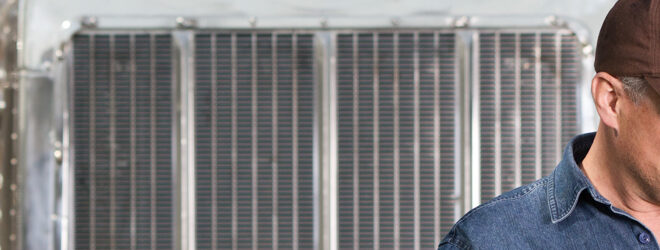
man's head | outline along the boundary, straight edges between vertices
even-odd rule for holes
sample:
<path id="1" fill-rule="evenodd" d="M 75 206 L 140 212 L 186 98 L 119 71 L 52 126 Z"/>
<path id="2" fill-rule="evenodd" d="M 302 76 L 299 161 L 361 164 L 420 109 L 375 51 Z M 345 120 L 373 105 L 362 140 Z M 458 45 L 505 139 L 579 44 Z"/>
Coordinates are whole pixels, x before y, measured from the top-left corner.
<path id="1" fill-rule="evenodd" d="M 603 146 L 614 166 L 625 172 L 648 194 L 657 194 L 656 197 L 647 197 L 660 202 L 660 29 L 660 0 L 620 0 L 614 6 L 603 23 L 598 40 L 594 65 L 597 73 L 592 82 L 592 93 L 597 110 L 601 120 L 598 131 L 603 139 Z"/>

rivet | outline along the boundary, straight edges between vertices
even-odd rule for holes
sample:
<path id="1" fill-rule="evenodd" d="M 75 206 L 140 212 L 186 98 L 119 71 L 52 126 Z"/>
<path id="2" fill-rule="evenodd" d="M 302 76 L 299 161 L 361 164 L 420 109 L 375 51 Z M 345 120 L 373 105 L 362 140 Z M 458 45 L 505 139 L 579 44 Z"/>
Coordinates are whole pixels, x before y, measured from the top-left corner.
<path id="1" fill-rule="evenodd" d="M 86 28 L 94 28 L 98 27 L 98 19 L 95 17 L 83 17 L 81 20 L 81 26 L 85 27 Z"/>
<path id="2" fill-rule="evenodd" d="M 391 20 L 391 24 L 396 27 L 400 25 L 401 24 L 401 20 L 398 18 L 392 18 Z"/>
<path id="3" fill-rule="evenodd" d="M 64 59 L 63 55 L 63 51 L 60 49 L 59 49 L 55 51 L 55 56 L 56 60 L 61 61 Z"/>
<path id="4" fill-rule="evenodd" d="M 322 28 L 327 28 L 328 26 L 328 21 L 326 17 L 322 17 L 320 20 L 320 24 Z"/>
<path id="5" fill-rule="evenodd" d="M 456 19 L 455 19 L 454 23 L 454 27 L 458 27 L 461 28 L 469 26 L 470 20 L 471 19 L 467 16 L 462 16 Z"/>
<path id="6" fill-rule="evenodd" d="M 182 17 L 177 17 L 176 19 L 176 23 L 178 28 L 182 28 L 186 29 L 188 28 L 192 28 L 196 27 L 197 23 L 198 22 L 194 19 Z"/>
<path id="7" fill-rule="evenodd" d="M 557 16 L 553 15 L 549 16 L 545 18 L 545 22 L 549 25 L 554 26 L 558 26 L 558 20 Z"/>

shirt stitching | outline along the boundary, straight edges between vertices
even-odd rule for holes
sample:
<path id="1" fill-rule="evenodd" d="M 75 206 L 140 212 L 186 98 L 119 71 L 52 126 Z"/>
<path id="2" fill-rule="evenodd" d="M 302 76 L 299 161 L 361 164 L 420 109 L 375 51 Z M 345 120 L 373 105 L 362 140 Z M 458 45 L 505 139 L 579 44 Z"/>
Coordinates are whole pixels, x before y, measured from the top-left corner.
<path id="1" fill-rule="evenodd" d="M 540 186 L 545 185 L 548 179 L 544 178 L 538 181 L 531 184 L 526 188 L 519 191 L 519 193 L 514 195 L 510 197 L 504 197 L 496 198 L 475 208 L 466 214 L 460 220 L 456 222 L 456 225 L 460 224 L 463 221 L 470 217 L 470 216 L 483 208 L 492 206 L 502 201 L 513 200 L 521 198 L 531 193 L 536 190 Z"/>

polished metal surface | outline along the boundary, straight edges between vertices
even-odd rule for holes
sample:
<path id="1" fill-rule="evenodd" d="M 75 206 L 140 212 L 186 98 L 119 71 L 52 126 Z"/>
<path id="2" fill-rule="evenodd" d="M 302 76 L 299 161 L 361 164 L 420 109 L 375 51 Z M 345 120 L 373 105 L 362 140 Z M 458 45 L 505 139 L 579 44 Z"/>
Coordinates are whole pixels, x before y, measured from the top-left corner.
<path id="1" fill-rule="evenodd" d="M 75 152 L 72 167 L 75 174 L 75 225 L 71 230 L 77 248 L 267 248 L 382 248 L 417 249 L 436 244 L 458 218 L 478 202 L 546 174 L 558 158 L 557 145 L 578 129 L 577 83 L 581 78 L 579 42 L 570 30 L 547 27 L 543 29 L 421 29 L 306 31 L 275 30 L 259 31 L 190 30 L 149 32 L 143 31 L 86 31 L 74 37 L 73 89 L 71 148 Z M 559 109 L 562 119 L 551 119 Z M 479 163 L 478 171 L 470 167 L 475 161 Z"/>

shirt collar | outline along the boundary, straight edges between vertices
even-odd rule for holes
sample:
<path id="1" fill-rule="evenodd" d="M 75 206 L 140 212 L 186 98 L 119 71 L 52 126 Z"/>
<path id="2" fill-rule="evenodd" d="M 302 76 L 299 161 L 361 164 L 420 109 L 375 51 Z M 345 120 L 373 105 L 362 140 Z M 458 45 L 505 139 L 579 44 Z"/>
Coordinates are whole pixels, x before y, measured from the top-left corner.
<path id="1" fill-rule="evenodd" d="M 560 222 L 569 216 L 575 208 L 579 197 L 584 189 L 588 190 L 595 201 L 605 204 L 610 205 L 610 202 L 599 194 L 588 179 L 581 170 L 578 164 L 583 160 L 592 144 L 595 137 L 595 133 L 588 133 L 574 137 L 564 150 L 562 159 L 557 167 L 549 177 L 547 189 L 547 198 L 552 222 L 556 223 Z"/>

